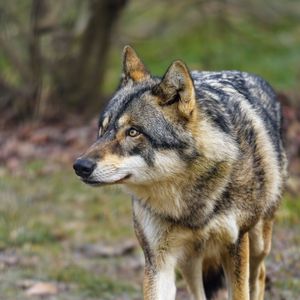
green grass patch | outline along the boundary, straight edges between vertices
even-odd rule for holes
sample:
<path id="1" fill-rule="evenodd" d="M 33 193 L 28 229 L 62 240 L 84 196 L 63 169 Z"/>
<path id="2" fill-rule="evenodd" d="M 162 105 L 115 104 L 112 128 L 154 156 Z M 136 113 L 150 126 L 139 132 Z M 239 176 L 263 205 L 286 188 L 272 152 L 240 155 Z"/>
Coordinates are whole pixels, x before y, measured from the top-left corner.
<path id="1" fill-rule="evenodd" d="M 298 196 L 293 196 L 289 194 L 285 194 L 280 208 L 277 217 L 280 222 L 286 223 L 291 225 L 296 224 L 300 224 L 300 197 Z"/>
<path id="2" fill-rule="evenodd" d="M 274 282 L 274 285 L 281 290 L 286 290 L 294 293 L 299 295 L 300 291 L 300 280 L 298 279 L 292 278 L 294 279 L 287 279 L 283 281 L 278 281 Z"/>
<path id="3" fill-rule="evenodd" d="M 82 245 L 96 243 L 113 244 L 125 239 L 134 237 L 130 197 L 117 188 L 90 188 L 77 179 L 72 169 L 60 169 L 52 173 L 45 172 L 45 161 L 32 161 L 24 166 L 25 174 L 17 176 L 5 171 L 1 172 L 0 185 L 0 249 L 5 253 L 14 252 L 21 256 L 25 264 L 21 267 L 17 265 L 3 271 L 5 277 L 10 272 L 10 276 L 0 287 L 7 299 L 23 299 L 23 291 L 16 289 L 15 280 L 33 279 L 46 281 L 53 280 L 64 282 L 71 287 L 70 291 L 58 295 L 58 299 L 72 299 L 76 300 L 88 298 L 107 299 L 114 299 L 120 294 L 133 295 L 135 289 L 128 284 L 116 279 L 109 278 L 109 274 L 99 275 L 99 271 L 107 262 L 98 260 L 92 263 L 90 259 L 82 256 L 78 266 L 73 263 L 77 258 L 76 249 Z M 115 265 L 110 266 L 113 270 Z"/>
<path id="4" fill-rule="evenodd" d="M 26 244 L 43 244 L 52 243 L 56 241 L 56 237 L 46 225 L 40 223 L 36 223 L 35 225 L 30 228 L 22 227 L 18 228 L 18 230 L 12 231 L 10 235 L 7 239 L 7 246 L 11 246 L 18 247 L 22 246 Z"/>
<path id="5" fill-rule="evenodd" d="M 112 241 L 128 237 L 133 235 L 130 197 L 126 195 L 116 188 L 92 188 L 85 185 L 76 178 L 71 169 L 50 174 L 41 175 L 42 164 L 39 160 L 25 166 L 28 176 L 14 176 L 8 173 L 2 176 L 0 186 L 0 247 L 3 248 L 12 246 L 21 247 L 26 244 L 59 244 L 63 240 L 68 240 L 73 243 L 81 242 L 88 243 L 99 241 Z"/>
<path id="6" fill-rule="evenodd" d="M 140 293 L 135 287 L 122 280 L 127 280 L 127 274 L 119 273 L 119 266 L 124 262 L 123 257 L 107 259 L 91 258 L 85 256 L 77 251 L 81 245 L 92 243 L 107 243 L 112 245 L 125 239 L 133 237 L 131 204 L 130 197 L 117 188 L 92 188 L 85 185 L 77 179 L 72 170 L 60 169 L 53 173 L 48 173 L 43 171 L 45 164 L 39 160 L 23 166 L 26 171 L 26 176 L 15 176 L 7 172 L 1 172 L 0 185 L 0 248 L 5 253 L 14 252 L 21 256 L 26 265 L 16 265 L 3 270 L 3 276 L 5 283 L 0 284 L 0 288 L 5 299 L 24 299 L 23 291 L 17 290 L 15 282 L 30 279 L 47 281 L 52 280 L 64 283 L 71 289 L 58 295 L 56 299 L 72 299 L 76 300 L 96 298 L 106 300 L 115 299 L 120 295 L 125 295 L 131 299 Z M 285 225 L 287 229 L 296 230 L 300 223 L 300 198 L 286 194 L 278 213 L 278 226 Z M 294 289 L 298 291 L 299 281 L 293 281 L 282 283 L 282 289 Z M 129 282 L 137 282 L 135 275 L 130 274 L 128 278 Z M 292 240 L 298 244 L 297 235 Z M 33 263 L 25 263 L 32 259 Z M 176 277 L 181 282 L 180 275 Z"/>
<path id="7" fill-rule="evenodd" d="M 105 276 L 101 275 L 97 275 L 83 268 L 76 265 L 70 265 L 62 269 L 57 270 L 49 276 L 53 279 L 57 281 L 76 284 L 81 292 L 90 297 L 101 297 L 101 299 L 112 299 L 119 295 L 126 293 L 132 293 L 136 290 L 132 286 L 126 283 L 111 279 Z"/>

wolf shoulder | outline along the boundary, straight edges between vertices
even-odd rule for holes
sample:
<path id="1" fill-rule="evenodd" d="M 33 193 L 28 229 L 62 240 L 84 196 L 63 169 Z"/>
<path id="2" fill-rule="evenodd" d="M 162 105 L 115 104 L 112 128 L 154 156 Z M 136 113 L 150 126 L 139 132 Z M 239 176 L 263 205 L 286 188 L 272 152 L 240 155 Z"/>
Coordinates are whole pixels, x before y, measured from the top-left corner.
<path id="1" fill-rule="evenodd" d="M 280 104 L 277 100 L 276 92 L 274 90 L 268 82 L 258 75 L 239 71 L 222 71 L 218 72 L 202 71 L 192 71 L 191 74 L 194 84 L 199 104 L 203 106 L 204 109 L 217 111 L 218 110 L 222 111 L 224 115 L 233 111 L 233 107 L 237 109 L 242 105 L 241 103 L 246 102 L 264 122 L 272 123 L 275 130 L 280 130 L 281 124 L 281 109 Z"/>
<path id="2" fill-rule="evenodd" d="M 238 93 L 251 102 L 255 103 L 255 100 L 261 100 L 256 103 L 258 104 L 260 103 L 266 106 L 270 105 L 271 107 L 276 101 L 276 94 L 274 90 L 271 86 L 266 80 L 259 76 L 255 74 L 239 71 L 221 71 L 217 72 L 203 71 L 192 71 L 191 74 L 197 92 L 201 92 L 202 89 L 207 90 L 218 92 L 220 97 L 227 95 L 228 96 Z"/>

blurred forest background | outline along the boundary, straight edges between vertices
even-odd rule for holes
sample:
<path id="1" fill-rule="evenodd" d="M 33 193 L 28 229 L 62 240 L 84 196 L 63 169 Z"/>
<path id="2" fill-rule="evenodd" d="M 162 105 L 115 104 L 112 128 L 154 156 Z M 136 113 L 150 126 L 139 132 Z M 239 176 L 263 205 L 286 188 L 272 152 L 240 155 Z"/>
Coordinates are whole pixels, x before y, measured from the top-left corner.
<path id="1" fill-rule="evenodd" d="M 267 261 L 268 282 L 266 299 L 300 299 L 300 90 L 300 1 L 292 0 L 119 0 L 66 0 L 62 1 L 36 0 L 0 1 L 0 259 L 0 300 L 19 300 L 37 298 L 54 300 L 141 299 L 141 283 L 143 271 L 143 257 L 133 234 L 131 219 L 130 197 L 116 188 L 92 189 L 83 185 L 75 176 L 71 168 L 73 159 L 96 139 L 97 116 L 118 84 L 121 72 L 121 52 L 125 44 L 132 44 L 153 74 L 162 75 L 172 60 L 179 58 L 186 62 L 190 69 L 207 70 L 233 69 L 256 73 L 271 83 L 277 92 L 283 107 L 285 140 L 290 162 L 290 176 L 284 200 L 278 214 L 274 231 L 272 252 Z M 178 274 L 178 299 L 188 299 L 182 280 Z M 221 293 L 218 299 L 225 299 Z"/>

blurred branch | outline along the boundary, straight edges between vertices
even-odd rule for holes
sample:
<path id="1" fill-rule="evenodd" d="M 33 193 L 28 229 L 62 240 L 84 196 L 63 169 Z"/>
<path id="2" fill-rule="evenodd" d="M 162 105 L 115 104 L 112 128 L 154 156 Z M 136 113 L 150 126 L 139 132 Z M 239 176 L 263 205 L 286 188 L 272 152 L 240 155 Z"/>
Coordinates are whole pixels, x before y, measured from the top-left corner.
<path id="1" fill-rule="evenodd" d="M 31 75 L 25 63 L 21 60 L 14 47 L 11 47 L 11 44 L 7 43 L 7 41 L 1 34 L 0 37 L 0 46 L 2 51 L 5 56 L 10 62 L 15 69 L 17 69 L 19 74 L 25 82 L 29 79 Z"/>
<path id="2" fill-rule="evenodd" d="M 0 127 L 4 125 L 7 121 L 9 122 L 17 118 L 19 120 L 27 117 L 28 109 L 27 102 L 30 101 L 30 95 L 28 90 L 20 88 L 17 88 L 9 84 L 5 79 L 0 76 L 0 108 L 2 112 L 6 112 L 2 116 L 0 123 Z"/>
<path id="3" fill-rule="evenodd" d="M 89 87 L 94 90 L 96 85 L 100 83 L 104 72 L 107 55 L 110 43 L 110 38 L 113 27 L 121 11 L 127 2 L 127 0 L 100 0 L 96 1 L 91 1 L 90 8 L 91 15 L 86 29 L 82 38 L 82 44 L 79 56 L 79 62 L 78 72 L 84 76 L 91 72 Z M 96 61 L 92 61 L 94 57 Z"/>
<path id="4" fill-rule="evenodd" d="M 3 110 L 8 107 L 11 103 L 12 99 L 14 95 L 19 94 L 19 91 L 12 87 L 4 78 L 0 77 L 0 87 L 1 93 L 0 102 L 0 106 L 1 110 Z"/>
<path id="5" fill-rule="evenodd" d="M 40 16 L 42 12 L 45 8 L 44 4 L 44 0 L 32 0 L 31 13 L 30 31 L 29 36 L 29 57 L 30 61 L 29 63 L 31 71 L 32 98 L 30 106 L 32 111 L 33 115 L 37 116 L 39 111 L 41 93 L 43 80 L 42 67 L 43 62 L 42 57 L 40 46 L 40 39 L 38 33 L 39 24 Z"/>

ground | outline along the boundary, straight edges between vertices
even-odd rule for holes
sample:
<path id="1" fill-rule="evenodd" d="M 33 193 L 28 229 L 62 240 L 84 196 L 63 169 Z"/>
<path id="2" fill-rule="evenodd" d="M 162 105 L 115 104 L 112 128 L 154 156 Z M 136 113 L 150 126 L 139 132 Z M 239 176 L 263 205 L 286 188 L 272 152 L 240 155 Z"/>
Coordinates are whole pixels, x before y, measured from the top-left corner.
<path id="1" fill-rule="evenodd" d="M 1 154 L 0 183 L 0 300 L 21 300 L 33 298 L 55 300 L 91 300 L 98 299 L 105 300 L 114 299 L 125 300 L 130 299 L 137 300 L 141 299 L 141 286 L 143 274 L 143 256 L 133 233 L 132 225 L 130 196 L 122 192 L 120 188 L 92 188 L 84 185 L 74 174 L 72 168 L 72 161 L 94 137 L 96 120 L 84 126 L 72 128 L 67 124 L 62 128 L 57 126 L 36 124 L 22 126 L 14 132 L 3 132 L 0 137 Z M 300 224 L 300 198 L 296 194 L 286 193 L 282 205 L 278 213 L 274 230 L 272 251 L 267 260 L 267 292 L 266 299 L 290 300 L 299 299 L 300 289 L 300 240 L 299 236 Z M 178 299 L 188 299 L 182 279 L 178 276 Z"/>

